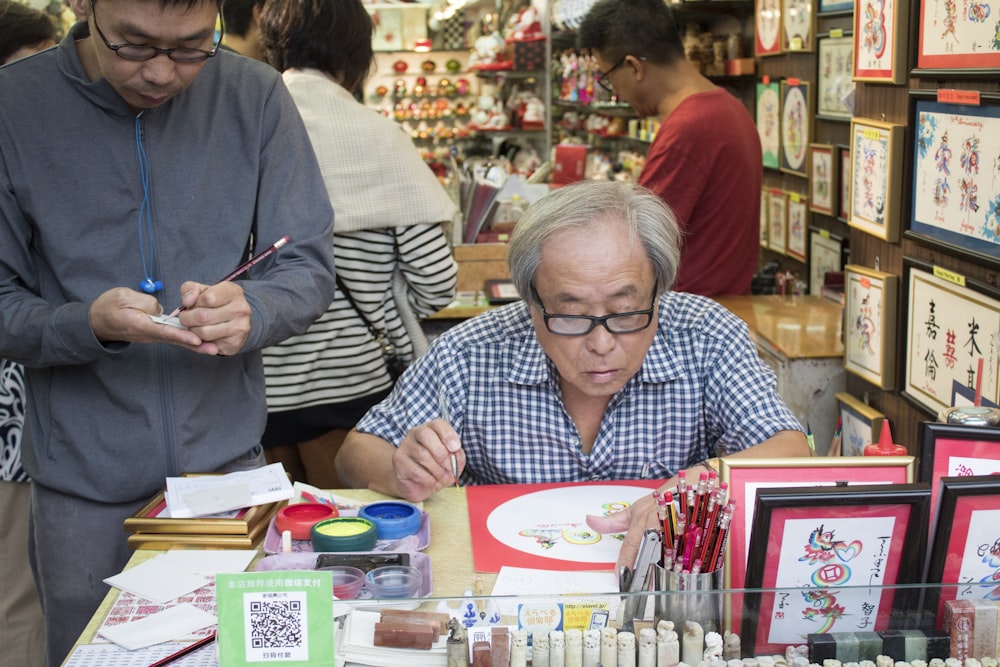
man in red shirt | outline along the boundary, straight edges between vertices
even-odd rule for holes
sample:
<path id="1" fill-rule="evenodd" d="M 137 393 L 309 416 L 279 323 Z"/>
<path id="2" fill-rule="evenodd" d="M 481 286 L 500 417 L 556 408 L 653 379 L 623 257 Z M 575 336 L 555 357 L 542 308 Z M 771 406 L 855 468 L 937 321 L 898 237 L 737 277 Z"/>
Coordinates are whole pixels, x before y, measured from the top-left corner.
<path id="1" fill-rule="evenodd" d="M 703 76 L 685 57 L 679 29 L 671 8 L 661 0 L 599 0 L 589 11 L 578 32 L 578 47 L 592 51 L 602 75 L 596 81 L 631 106 L 640 117 L 657 116 L 662 124 L 649 149 L 639 183 L 657 193 L 674 211 L 684 233 L 680 270 L 674 289 L 709 296 L 748 294 L 758 261 L 762 165 L 761 149 L 755 123 L 741 101 Z"/>

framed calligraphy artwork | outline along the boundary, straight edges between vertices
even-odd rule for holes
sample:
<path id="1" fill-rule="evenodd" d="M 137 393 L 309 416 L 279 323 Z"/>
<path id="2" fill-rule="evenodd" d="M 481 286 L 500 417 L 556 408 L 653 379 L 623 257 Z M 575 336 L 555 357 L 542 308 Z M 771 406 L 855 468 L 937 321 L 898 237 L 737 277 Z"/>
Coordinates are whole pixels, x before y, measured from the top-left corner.
<path id="1" fill-rule="evenodd" d="M 785 192 L 778 189 L 770 189 L 769 196 L 768 231 L 767 247 L 774 252 L 785 254 L 787 250 L 787 210 L 788 200 Z"/>
<path id="2" fill-rule="evenodd" d="M 990 11 L 996 12 L 996 5 L 986 0 L 968 0 L 959 4 L 953 0 L 919 0 L 919 24 L 915 76 L 938 76 L 950 74 L 996 75 L 1000 70 L 1000 38 L 997 33 L 997 21 Z"/>
<path id="3" fill-rule="evenodd" d="M 782 100 L 781 117 L 781 163 L 779 169 L 784 172 L 801 176 L 808 177 L 807 166 L 808 146 L 811 140 L 811 125 L 812 113 L 809 101 L 810 84 L 793 79 L 781 81 L 781 96 Z"/>
<path id="4" fill-rule="evenodd" d="M 768 247 L 769 202 L 770 198 L 770 189 L 764 186 L 761 190 L 759 237 L 760 246 L 765 248 Z"/>
<path id="5" fill-rule="evenodd" d="M 849 120 L 853 114 L 853 104 L 848 104 L 855 85 L 853 79 L 853 36 L 849 35 L 835 37 L 827 35 L 820 35 L 817 41 L 818 47 L 817 110 L 816 117 L 827 120 Z"/>
<path id="6" fill-rule="evenodd" d="M 755 0 L 755 56 L 762 56 L 779 55 L 781 51 L 781 22 L 782 0 Z"/>
<path id="7" fill-rule="evenodd" d="M 798 260 L 805 262 L 807 257 L 807 239 L 809 215 L 807 202 L 808 198 L 795 193 L 788 193 L 787 213 L 788 217 L 786 251 L 787 255 Z"/>
<path id="8" fill-rule="evenodd" d="M 916 596 L 911 590 L 892 588 L 898 584 L 918 583 L 921 579 L 930 504 L 930 490 L 927 484 L 877 485 L 760 489 L 757 494 L 747 565 L 746 589 L 778 589 L 746 593 L 741 636 L 743 651 L 750 656 L 783 653 L 788 646 L 802 644 L 808 634 L 888 630 L 891 616 L 912 608 Z"/>
<path id="9" fill-rule="evenodd" d="M 913 456 L 898 457 L 845 457 L 771 458 L 720 458 L 720 480 L 729 484 L 730 498 L 735 504 L 726 551 L 725 588 L 742 588 L 750 576 L 747 564 L 751 546 L 752 527 L 755 520 L 756 499 L 763 490 L 778 488 L 789 490 L 795 488 L 832 487 L 840 483 L 871 485 L 876 484 L 906 484 L 914 481 L 915 465 Z M 739 618 L 732 617 L 727 625 L 735 633 L 741 625 Z M 731 610 L 739 610 L 742 606 L 734 602 Z"/>
<path id="10" fill-rule="evenodd" d="M 912 199 L 906 236 L 924 244 L 940 247 L 977 263 L 984 263 L 1000 269 L 1000 162 L 996 161 L 996 146 L 1000 145 L 1000 96 L 980 94 L 984 103 L 978 106 L 938 103 L 933 95 L 911 91 L 911 126 L 915 128 L 912 158 Z"/>
<path id="11" fill-rule="evenodd" d="M 839 273 L 843 270 L 846 248 L 843 238 L 824 229 L 814 228 L 810 230 L 809 271 L 810 279 L 809 283 L 810 295 L 821 296 L 827 273 Z"/>
<path id="12" fill-rule="evenodd" d="M 1000 429 L 992 427 L 946 424 L 935 422 L 919 422 L 917 434 L 917 453 L 920 459 L 919 480 L 932 484 L 932 507 L 938 507 L 939 480 L 948 477 L 965 477 L 1000 474 Z"/>
<path id="13" fill-rule="evenodd" d="M 980 385 L 983 398 L 996 402 L 1000 396 L 1000 351 L 995 333 L 1000 331 L 1000 292 L 996 288 L 908 257 L 904 257 L 906 325 L 905 377 L 902 395 L 935 417 L 949 406 L 953 381 L 968 386 Z M 982 359 L 982 375 L 978 373 Z"/>
<path id="14" fill-rule="evenodd" d="M 883 389 L 892 389 L 895 385 L 895 358 L 896 308 L 899 277 L 857 265 L 848 265 L 845 269 L 845 369 Z"/>
<path id="15" fill-rule="evenodd" d="M 835 162 L 835 150 L 833 145 L 812 143 L 809 147 L 810 210 L 826 215 L 834 216 L 837 206 L 837 178 L 839 170 Z"/>
<path id="16" fill-rule="evenodd" d="M 852 457 L 857 456 L 863 456 L 865 447 L 877 441 L 882 420 L 885 418 L 883 414 L 846 392 L 840 392 L 835 395 L 838 403 L 839 421 L 841 427 L 840 448 L 839 452 L 829 452 L 830 456 L 839 455 Z"/>
<path id="17" fill-rule="evenodd" d="M 942 630 L 945 602 L 950 599 L 995 600 L 997 583 L 1000 579 L 1000 477 L 993 475 L 962 477 L 942 477 L 939 482 L 940 496 L 931 544 L 927 583 L 960 583 L 957 587 L 929 588 L 932 595 L 931 607 L 935 613 L 935 627 Z"/>
<path id="18" fill-rule="evenodd" d="M 909 11 L 907 3 L 899 4 L 897 0 L 855 0 L 853 33 L 854 49 L 854 80 L 860 81 L 899 84 L 904 83 L 907 71 L 905 64 Z"/>
<path id="19" fill-rule="evenodd" d="M 809 52 L 814 50 L 815 18 L 812 0 L 782 0 L 782 50 L 788 52 Z"/>
<path id="20" fill-rule="evenodd" d="M 849 219 L 850 207 L 850 190 L 852 181 L 851 170 L 851 161 L 850 146 L 838 145 L 837 150 L 838 159 L 840 167 L 838 177 L 840 188 L 838 213 L 837 218 L 845 223 Z"/>
<path id="21" fill-rule="evenodd" d="M 780 84 L 776 82 L 757 82 L 756 89 L 756 124 L 761 144 L 764 168 L 779 169 L 780 140 L 781 136 L 781 109 Z"/>
<path id="22" fill-rule="evenodd" d="M 850 129 L 851 179 L 849 225 L 889 242 L 896 242 L 899 238 L 899 205 L 901 196 L 902 180 L 903 135 L 905 129 L 904 125 L 857 118 L 853 118 Z"/>

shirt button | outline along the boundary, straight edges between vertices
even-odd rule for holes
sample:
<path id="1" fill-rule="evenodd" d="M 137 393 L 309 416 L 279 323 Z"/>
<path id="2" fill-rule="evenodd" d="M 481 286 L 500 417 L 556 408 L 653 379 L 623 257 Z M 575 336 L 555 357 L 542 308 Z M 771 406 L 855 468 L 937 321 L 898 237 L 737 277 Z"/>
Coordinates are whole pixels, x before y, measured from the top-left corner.
<path id="1" fill-rule="evenodd" d="M 593 481 L 600 481 L 601 479 L 600 475 L 599 475 L 595 473 L 590 476 L 590 480 Z"/>

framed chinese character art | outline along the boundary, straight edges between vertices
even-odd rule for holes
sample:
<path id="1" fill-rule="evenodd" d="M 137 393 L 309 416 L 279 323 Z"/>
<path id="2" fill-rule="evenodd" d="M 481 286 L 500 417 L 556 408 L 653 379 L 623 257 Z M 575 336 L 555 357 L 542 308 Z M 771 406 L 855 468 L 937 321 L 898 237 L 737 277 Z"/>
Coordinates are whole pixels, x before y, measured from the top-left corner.
<path id="1" fill-rule="evenodd" d="M 777 81 L 773 82 L 765 82 L 761 81 L 756 84 L 756 124 L 761 144 L 763 160 L 763 166 L 767 168 L 778 169 L 779 165 L 781 122 L 781 110 L 780 85 Z"/>
<path id="2" fill-rule="evenodd" d="M 761 190 L 759 237 L 760 246 L 765 248 L 768 247 L 768 230 L 769 218 L 770 192 L 769 188 L 763 187 Z"/>
<path id="3" fill-rule="evenodd" d="M 787 213 L 788 217 L 786 251 L 787 255 L 805 263 L 807 255 L 807 239 L 809 216 L 807 202 L 808 198 L 795 193 L 788 193 Z"/>
<path id="4" fill-rule="evenodd" d="M 908 29 L 908 3 L 899 4 L 898 0 L 855 0 L 853 37 L 854 41 L 854 80 L 859 81 L 900 84 L 905 82 L 907 69 L 905 61 Z"/>
<path id="5" fill-rule="evenodd" d="M 808 83 L 793 79 L 781 80 L 782 101 L 781 120 L 781 158 L 780 171 L 806 177 L 808 177 L 807 168 L 808 146 L 811 140 L 812 111 L 809 100 L 810 87 Z"/>
<path id="6" fill-rule="evenodd" d="M 849 35 L 833 37 L 828 34 L 819 36 L 817 43 L 818 58 L 817 111 L 816 116 L 821 119 L 846 121 L 851 119 L 853 107 L 848 102 L 855 85 L 853 81 L 853 37 Z"/>
<path id="7" fill-rule="evenodd" d="M 755 55 L 760 56 L 779 55 L 781 51 L 781 20 L 782 0 L 755 0 Z"/>
<path id="8" fill-rule="evenodd" d="M 897 276 L 856 265 L 848 265 L 845 269 L 845 369 L 883 389 L 892 389 L 895 385 L 895 363 L 896 301 L 898 281 Z"/>
<path id="9" fill-rule="evenodd" d="M 809 206 L 812 211 L 823 214 L 833 216 L 837 207 L 837 175 L 838 170 L 835 160 L 835 151 L 834 146 L 827 144 L 818 144 L 814 143 L 809 146 L 810 201 Z"/>
<path id="10" fill-rule="evenodd" d="M 937 77 L 951 73 L 973 74 L 985 76 L 1000 74 L 1000 41 L 997 34 L 996 5 L 986 0 L 970 0 L 959 4 L 952 0 L 919 0 L 919 24 L 915 76 L 933 76 Z"/>
<path id="11" fill-rule="evenodd" d="M 996 146 L 1000 145 L 1000 96 L 979 94 L 980 105 L 940 103 L 933 94 L 912 91 L 911 96 L 911 127 L 916 128 L 912 156 L 912 198 L 906 236 L 924 244 L 938 247 L 964 256 L 971 261 L 1000 268 L 1000 173 L 996 164 Z"/>
<path id="12" fill-rule="evenodd" d="M 784 191 L 776 189 L 771 189 L 769 199 L 768 228 L 768 249 L 781 254 L 787 253 L 787 220 L 788 198 Z"/>
<path id="13" fill-rule="evenodd" d="M 810 273 L 809 289 L 811 295 L 818 296 L 822 294 L 822 289 L 825 283 L 825 278 L 828 273 L 838 273 L 842 271 L 844 264 L 845 246 L 843 238 L 824 229 L 811 228 L 810 233 L 809 262 Z"/>
<path id="14" fill-rule="evenodd" d="M 813 0 L 782 0 L 782 50 L 786 52 L 795 52 L 810 51 L 814 50 L 815 16 L 813 8 Z"/>
<path id="15" fill-rule="evenodd" d="M 931 492 L 927 484 L 880 484 L 874 485 L 801 488 L 765 488 L 757 491 L 746 572 L 746 592 L 741 637 L 743 650 L 748 655 L 783 654 L 788 646 L 801 644 L 806 634 L 888 630 L 892 617 L 913 607 L 915 594 L 907 589 L 897 590 L 894 585 L 920 582 L 923 570 Z M 817 609 L 838 609 L 838 614 L 816 614 Z"/>
<path id="16" fill-rule="evenodd" d="M 844 222 L 848 221 L 850 209 L 850 190 L 852 181 L 851 172 L 851 161 L 850 146 L 837 145 L 837 153 L 839 165 L 838 174 L 838 180 L 840 184 L 839 196 L 838 219 Z"/>
<path id="17" fill-rule="evenodd" d="M 841 426 L 840 441 L 840 447 L 838 452 L 831 451 L 829 455 L 833 456 L 838 454 L 842 456 L 853 457 L 863 457 L 865 447 L 877 441 L 884 415 L 870 406 L 846 392 L 838 392 L 836 396 L 838 407 L 839 421 Z M 915 481 L 912 477 L 909 481 Z"/>
<path id="18" fill-rule="evenodd" d="M 854 117 L 851 122 L 850 134 L 851 174 L 852 179 L 850 209 L 848 220 L 849 225 L 889 242 L 897 242 L 899 237 L 900 200 L 902 183 L 903 125 Z"/>
<path id="19" fill-rule="evenodd" d="M 1000 351 L 995 333 L 1000 331 L 1000 292 L 997 288 L 904 256 L 904 305 L 906 313 L 906 337 L 904 396 L 935 417 L 949 406 L 953 382 L 980 387 L 982 397 L 995 402 L 1000 398 Z"/>

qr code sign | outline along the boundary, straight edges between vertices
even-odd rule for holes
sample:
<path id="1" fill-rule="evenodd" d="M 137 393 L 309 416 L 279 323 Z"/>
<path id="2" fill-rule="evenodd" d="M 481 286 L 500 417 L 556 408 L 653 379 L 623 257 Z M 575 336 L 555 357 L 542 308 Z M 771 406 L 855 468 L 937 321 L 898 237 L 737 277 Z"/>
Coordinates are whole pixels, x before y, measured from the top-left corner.
<path id="1" fill-rule="evenodd" d="M 246 652 L 247 661 L 302 661 L 308 659 L 306 592 L 290 591 L 292 592 L 249 592 L 244 594 L 247 647 Z"/>

